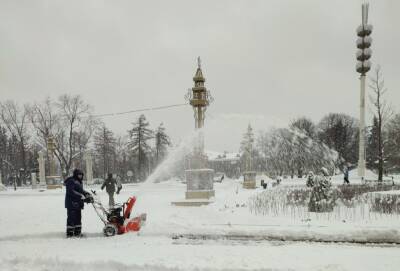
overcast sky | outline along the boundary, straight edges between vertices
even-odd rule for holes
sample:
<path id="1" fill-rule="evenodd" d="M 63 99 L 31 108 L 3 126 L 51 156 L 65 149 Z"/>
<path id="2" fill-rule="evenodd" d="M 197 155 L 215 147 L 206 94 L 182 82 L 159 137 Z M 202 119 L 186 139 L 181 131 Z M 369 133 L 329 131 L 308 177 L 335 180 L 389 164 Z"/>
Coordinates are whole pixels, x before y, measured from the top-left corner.
<path id="1" fill-rule="evenodd" d="M 64 93 L 79 94 L 93 106 L 96 114 L 110 113 L 149 107 L 183 103 L 187 89 L 193 86 L 192 78 L 195 72 L 197 56 L 201 56 L 206 85 L 215 99 L 208 111 L 206 122 L 209 126 L 206 136 L 207 148 L 218 151 L 236 151 L 243 132 L 249 122 L 258 130 L 286 124 L 295 116 L 306 115 L 317 121 L 327 112 L 344 112 L 358 118 L 359 94 L 359 82 L 355 67 L 355 30 L 361 21 L 361 0 L 324 1 L 320 0 L 235 1 L 231 0 L 175 1 L 134 1 L 102 0 L 82 1 L 0 0 L 0 100 L 14 99 L 22 103 L 42 100 L 48 96 L 54 98 Z M 374 25 L 372 63 L 381 65 L 388 90 L 387 97 L 398 111 L 400 97 L 399 54 L 400 38 L 400 1 L 396 0 L 370 1 L 370 22 Z M 192 109 L 188 106 L 145 113 L 153 128 L 163 121 L 175 142 L 184 137 L 194 126 Z M 124 134 L 139 114 L 104 118 L 105 123 L 117 134 Z"/>

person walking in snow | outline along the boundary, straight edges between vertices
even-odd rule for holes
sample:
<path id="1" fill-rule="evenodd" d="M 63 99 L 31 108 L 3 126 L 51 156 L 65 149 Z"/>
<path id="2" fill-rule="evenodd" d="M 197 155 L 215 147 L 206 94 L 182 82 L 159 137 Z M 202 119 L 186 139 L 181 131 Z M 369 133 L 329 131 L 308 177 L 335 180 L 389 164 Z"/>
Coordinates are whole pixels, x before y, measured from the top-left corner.
<path id="1" fill-rule="evenodd" d="M 348 166 L 344 166 L 344 183 L 346 184 L 350 184 L 349 179 L 349 170 Z"/>
<path id="2" fill-rule="evenodd" d="M 322 167 L 319 175 L 314 176 L 312 182 L 307 180 L 307 186 L 312 188 L 311 195 L 308 207 L 309 212 L 325 212 L 332 211 L 334 204 L 333 200 L 331 187 L 331 183 L 328 177 L 329 175 L 327 168 Z"/>
<path id="3" fill-rule="evenodd" d="M 65 203 L 65 207 L 67 210 L 67 225 L 66 234 L 67 238 L 72 237 L 82 237 L 81 231 L 82 227 L 81 222 L 81 211 L 84 207 L 84 202 L 89 203 L 93 202 L 93 198 L 90 193 L 83 189 L 82 181 L 84 175 L 82 171 L 78 169 L 75 169 L 72 176 L 67 178 L 64 182 L 66 188 Z"/>
<path id="4" fill-rule="evenodd" d="M 114 205 L 115 204 L 114 199 L 114 194 L 117 189 L 117 192 L 115 193 L 119 194 L 120 190 L 122 189 L 122 185 L 114 179 L 112 173 L 108 173 L 108 177 L 107 178 L 104 182 L 101 187 L 101 190 L 103 190 L 105 186 L 107 192 L 109 196 L 109 206 L 111 209 Z"/>

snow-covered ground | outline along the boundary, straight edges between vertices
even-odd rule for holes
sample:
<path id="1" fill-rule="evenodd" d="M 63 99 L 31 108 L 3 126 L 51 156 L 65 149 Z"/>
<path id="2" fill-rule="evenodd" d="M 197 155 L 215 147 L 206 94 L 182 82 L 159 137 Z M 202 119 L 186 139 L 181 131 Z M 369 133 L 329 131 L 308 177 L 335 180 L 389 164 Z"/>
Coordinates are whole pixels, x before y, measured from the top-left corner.
<path id="1" fill-rule="evenodd" d="M 148 214 L 147 224 L 139 234 L 133 233 L 108 238 L 102 237 L 102 224 L 90 205 L 86 205 L 83 214 L 83 230 L 87 237 L 82 239 L 65 239 L 66 212 L 64 208 L 64 190 L 56 190 L 40 191 L 28 189 L 11 190 L 0 192 L 0 270 L 169 270 L 251 270 L 255 269 L 272 270 L 398 270 L 400 265 L 400 246 L 387 244 L 372 245 L 360 244 L 369 241 L 400 242 L 400 219 L 396 216 L 372 217 L 365 221 L 341 221 L 327 220 L 323 217 L 304 220 L 288 216 L 257 216 L 249 212 L 248 199 L 263 189 L 243 190 L 239 180 L 224 180 L 224 182 L 215 184 L 216 198 L 212 205 L 200 207 L 178 207 L 171 205 L 172 201 L 183 199 L 186 185 L 173 181 L 135 185 L 125 185 L 116 201 L 123 202 L 131 195 L 135 195 L 139 198 L 133 212 Z M 305 240 L 342 242 L 355 241 L 359 244 L 303 242 Z M 287 180 L 282 184 L 301 184 L 301 180 Z M 100 191 L 102 202 L 107 202 L 107 193 Z M 289 240 L 284 242 L 278 240 Z"/>

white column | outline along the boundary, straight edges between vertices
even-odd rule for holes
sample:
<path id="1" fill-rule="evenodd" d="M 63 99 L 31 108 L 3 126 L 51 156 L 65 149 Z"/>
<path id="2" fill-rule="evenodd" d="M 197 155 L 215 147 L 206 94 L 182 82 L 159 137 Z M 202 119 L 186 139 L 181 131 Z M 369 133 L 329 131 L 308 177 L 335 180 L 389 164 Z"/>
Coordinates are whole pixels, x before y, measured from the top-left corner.
<path id="1" fill-rule="evenodd" d="M 38 164 L 39 162 L 39 174 L 40 186 L 46 186 L 45 166 L 45 164 L 44 154 L 41 150 L 39 153 Z"/>
<path id="2" fill-rule="evenodd" d="M 90 153 L 86 153 L 85 155 L 86 165 L 86 178 L 87 184 L 91 184 L 93 180 L 92 160 L 92 157 Z"/>
<path id="3" fill-rule="evenodd" d="M 359 150 L 358 171 L 358 176 L 362 178 L 363 180 L 365 177 L 366 166 L 365 147 L 365 85 L 366 77 L 365 75 L 361 75 L 360 80 L 360 114 L 359 135 Z"/>
<path id="4" fill-rule="evenodd" d="M 34 173 L 31 173 L 31 181 L 32 189 L 36 189 L 37 185 L 36 180 L 36 173 L 32 172 Z"/>

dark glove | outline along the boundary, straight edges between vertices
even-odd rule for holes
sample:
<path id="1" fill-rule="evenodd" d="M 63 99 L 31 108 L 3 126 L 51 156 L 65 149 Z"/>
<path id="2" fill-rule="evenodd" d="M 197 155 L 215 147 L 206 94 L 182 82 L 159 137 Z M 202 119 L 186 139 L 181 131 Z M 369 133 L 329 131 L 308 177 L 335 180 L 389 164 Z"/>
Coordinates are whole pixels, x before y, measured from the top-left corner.
<path id="1" fill-rule="evenodd" d="M 90 195 L 87 195 L 83 201 L 86 203 L 93 203 L 94 202 L 94 198 L 89 194 Z"/>

